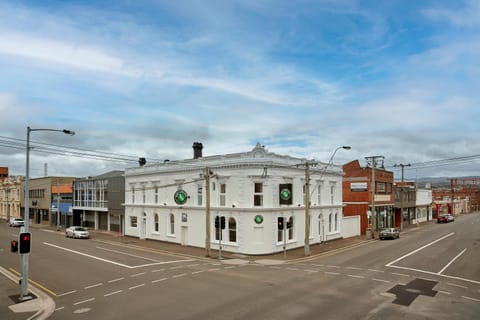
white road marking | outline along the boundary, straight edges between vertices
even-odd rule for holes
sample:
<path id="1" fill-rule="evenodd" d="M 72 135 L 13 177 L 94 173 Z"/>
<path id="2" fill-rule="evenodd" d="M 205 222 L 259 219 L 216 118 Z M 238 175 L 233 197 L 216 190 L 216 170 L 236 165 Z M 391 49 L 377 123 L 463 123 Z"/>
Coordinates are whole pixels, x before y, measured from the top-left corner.
<path id="1" fill-rule="evenodd" d="M 374 281 L 382 282 L 386 283 L 390 283 L 390 281 L 381 279 L 373 278 L 371 279 Z"/>
<path id="2" fill-rule="evenodd" d="M 146 274 L 146 272 L 141 272 L 143 273 L 139 273 L 131 275 L 129 276 L 133 278 L 136 277 Z"/>
<path id="3" fill-rule="evenodd" d="M 205 270 L 201 270 L 197 271 L 191 272 L 191 274 L 197 274 L 202 273 L 207 271 Z"/>
<path id="4" fill-rule="evenodd" d="M 88 254 L 74 250 L 66 248 L 45 242 L 43 242 L 43 244 L 69 252 L 87 257 L 104 262 L 109 263 L 120 266 L 130 269 L 133 269 L 145 267 L 157 265 L 168 264 L 180 262 L 185 262 L 196 261 L 193 259 L 176 260 L 170 261 L 152 263 L 134 266 L 131 266 L 113 261 Z"/>
<path id="5" fill-rule="evenodd" d="M 406 258 L 407 257 L 412 255 L 438 242 L 455 234 L 456 233 L 452 232 L 442 237 L 423 246 L 409 253 L 402 256 L 387 264 L 385 265 L 388 267 L 389 267 L 398 262 Z"/>
<path id="6" fill-rule="evenodd" d="M 155 283 L 167 280 L 167 278 L 162 278 L 160 279 L 159 279 L 151 281 L 151 283 Z"/>
<path id="7" fill-rule="evenodd" d="M 176 267 L 171 267 L 170 270 L 176 270 L 174 269 L 184 268 L 184 266 L 174 266 Z"/>
<path id="8" fill-rule="evenodd" d="M 439 290 L 438 292 L 443 294 L 450 295 L 451 295 L 451 293 L 446 291 L 443 291 Z"/>
<path id="9" fill-rule="evenodd" d="M 355 267 L 346 267 L 346 269 L 355 270 L 363 270 L 361 268 Z"/>
<path id="10" fill-rule="evenodd" d="M 441 269 L 438 273 L 439 274 L 443 273 L 443 271 L 444 271 L 458 258 L 467 250 L 466 248 L 462 251 L 449 262 L 445 267 Z"/>
<path id="11" fill-rule="evenodd" d="M 156 269 L 151 271 L 152 273 L 161 272 L 165 270 L 166 269 Z"/>
<path id="12" fill-rule="evenodd" d="M 153 259 L 141 256 L 128 253 L 117 250 L 109 249 L 102 247 L 97 247 L 95 248 L 100 249 L 106 251 L 120 254 L 137 258 L 149 261 L 156 262 L 160 262 L 160 261 Z"/>
<path id="13" fill-rule="evenodd" d="M 276 266 L 271 266 L 268 268 L 275 269 L 282 269 L 280 267 Z"/>
<path id="14" fill-rule="evenodd" d="M 56 296 L 57 298 L 60 297 L 75 293 L 77 292 L 77 290 L 74 290 L 60 294 Z"/>
<path id="15" fill-rule="evenodd" d="M 285 269 L 292 271 L 298 271 L 301 269 L 296 268 L 288 267 Z"/>
<path id="16" fill-rule="evenodd" d="M 106 297 L 117 294 L 123 292 L 123 290 L 117 290 L 119 291 L 112 292 L 104 295 L 104 297 Z"/>
<path id="17" fill-rule="evenodd" d="M 177 278 L 182 277 L 188 275 L 185 273 L 181 273 L 183 274 L 173 275 L 172 278 Z"/>
<path id="18" fill-rule="evenodd" d="M 103 283 L 99 283 L 92 285 L 91 285 L 83 288 L 85 289 L 87 289 L 85 290 L 89 289 L 103 285 Z"/>
<path id="19" fill-rule="evenodd" d="M 207 270 L 210 272 L 218 271 L 221 269 L 217 268 L 215 268 Z"/>
<path id="20" fill-rule="evenodd" d="M 480 302 L 480 299 L 478 299 L 466 296 L 462 296 L 462 298 L 478 302 Z"/>
<path id="21" fill-rule="evenodd" d="M 330 272 L 324 272 L 325 274 L 334 275 L 340 275 L 340 273 Z"/>
<path id="22" fill-rule="evenodd" d="M 129 286 L 128 290 L 133 290 L 137 288 L 143 287 L 145 284 L 141 284 L 136 286 L 130 287 Z"/>
<path id="23" fill-rule="evenodd" d="M 86 300 L 85 300 L 78 302 L 77 302 L 73 304 L 74 306 L 79 305 L 85 303 L 91 302 L 95 300 L 95 298 L 91 298 Z"/>
<path id="24" fill-rule="evenodd" d="M 355 278 L 360 278 L 361 279 L 366 278 L 364 276 L 352 275 L 348 274 L 347 276 Z"/>
<path id="25" fill-rule="evenodd" d="M 198 264 L 193 264 L 185 266 L 186 267 L 195 267 L 200 265 Z"/>
<path id="26" fill-rule="evenodd" d="M 391 274 L 405 277 L 409 277 L 411 276 L 407 274 L 397 273 L 392 272 Z"/>
<path id="27" fill-rule="evenodd" d="M 332 265 L 326 265 L 326 267 L 335 268 L 340 268 L 340 266 Z"/>
<path id="28" fill-rule="evenodd" d="M 226 266 L 228 267 L 224 267 L 224 269 L 232 269 L 236 267 L 234 266 Z"/>
<path id="29" fill-rule="evenodd" d="M 456 284 L 447 282 L 447 285 L 453 286 L 461 288 L 468 289 L 468 287 L 466 286 Z"/>
<path id="30" fill-rule="evenodd" d="M 113 280 L 109 280 L 108 283 L 112 283 L 126 279 L 123 277 L 120 278 L 114 279 Z"/>
<path id="31" fill-rule="evenodd" d="M 55 311 L 59 311 L 64 309 L 66 307 L 58 307 L 60 308 L 56 308 Z"/>
<path id="32" fill-rule="evenodd" d="M 368 269 L 368 271 L 376 272 L 380 273 L 384 273 L 386 271 L 373 269 Z"/>
<path id="33" fill-rule="evenodd" d="M 320 272 L 318 270 L 314 270 L 306 269 L 303 271 L 311 273 L 315 273 Z"/>

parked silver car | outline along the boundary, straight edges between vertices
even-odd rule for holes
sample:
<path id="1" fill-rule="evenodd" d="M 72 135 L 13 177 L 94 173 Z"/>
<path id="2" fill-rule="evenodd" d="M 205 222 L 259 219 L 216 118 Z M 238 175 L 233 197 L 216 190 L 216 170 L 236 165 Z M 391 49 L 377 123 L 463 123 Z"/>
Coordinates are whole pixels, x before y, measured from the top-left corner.
<path id="1" fill-rule="evenodd" d="M 12 227 L 19 227 L 24 226 L 24 219 L 22 218 L 16 217 L 18 218 L 11 218 L 9 224 Z"/>
<path id="2" fill-rule="evenodd" d="M 78 226 L 72 226 L 68 228 L 67 228 L 65 232 L 66 237 L 79 238 L 84 238 L 88 239 L 89 238 L 89 234 L 88 230 L 82 227 Z"/>
<path id="3" fill-rule="evenodd" d="M 389 239 L 394 239 L 399 238 L 400 234 L 400 232 L 398 229 L 394 228 L 386 228 L 381 230 L 379 236 L 380 240 Z"/>

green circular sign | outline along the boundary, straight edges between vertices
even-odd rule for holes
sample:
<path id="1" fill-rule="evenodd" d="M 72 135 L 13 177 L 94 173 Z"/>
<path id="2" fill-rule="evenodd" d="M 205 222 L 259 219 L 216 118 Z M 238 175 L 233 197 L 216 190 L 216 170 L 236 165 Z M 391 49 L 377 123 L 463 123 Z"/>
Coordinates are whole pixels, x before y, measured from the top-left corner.
<path id="1" fill-rule="evenodd" d="M 174 195 L 174 199 L 175 203 L 181 205 L 185 203 L 186 203 L 188 196 L 186 192 L 186 191 L 179 189 L 181 190 L 177 190 Z"/>
<path id="2" fill-rule="evenodd" d="M 280 196 L 282 200 L 289 200 L 291 197 L 291 191 L 289 189 L 285 188 L 286 189 L 282 189 L 280 193 Z"/>
<path id="3" fill-rule="evenodd" d="M 260 224 L 263 222 L 263 216 L 261 215 L 256 215 L 254 219 L 255 223 Z"/>

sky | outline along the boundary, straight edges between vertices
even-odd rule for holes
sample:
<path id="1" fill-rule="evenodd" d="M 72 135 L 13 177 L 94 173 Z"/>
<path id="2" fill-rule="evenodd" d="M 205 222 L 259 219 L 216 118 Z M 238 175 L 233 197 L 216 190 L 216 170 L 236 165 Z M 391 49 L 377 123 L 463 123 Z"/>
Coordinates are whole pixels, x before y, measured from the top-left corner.
<path id="1" fill-rule="evenodd" d="M 479 176 L 480 158 L 480 0 L 455 1 L 246 0 L 136 1 L 0 1 L 0 166 L 8 166 L 11 175 L 25 175 L 25 143 L 27 127 L 74 130 L 74 136 L 42 131 L 31 132 L 31 143 L 40 142 L 129 160 L 86 159 L 65 151 L 62 155 L 45 153 L 34 147 L 31 152 L 31 177 L 43 176 L 46 162 L 49 175 L 90 176 L 137 165 L 132 159 L 145 156 L 148 164 L 161 161 L 193 158 L 192 143 L 203 142 L 203 156 L 250 151 L 258 141 L 271 152 L 327 162 L 338 146 L 349 145 L 352 150 L 339 150 L 332 161 L 337 165 L 358 159 L 363 166 L 367 156 L 384 156 L 386 168 L 395 172 L 396 180 L 400 172 L 396 164 L 413 164 L 405 169 L 405 178 L 456 176 Z M 9 141 L 20 143 L 13 147 Z"/>

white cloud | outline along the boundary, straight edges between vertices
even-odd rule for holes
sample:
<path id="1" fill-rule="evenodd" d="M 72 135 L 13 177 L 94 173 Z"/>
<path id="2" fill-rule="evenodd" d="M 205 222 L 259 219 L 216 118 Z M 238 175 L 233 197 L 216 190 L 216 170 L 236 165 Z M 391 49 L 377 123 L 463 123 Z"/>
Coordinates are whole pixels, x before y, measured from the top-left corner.
<path id="1" fill-rule="evenodd" d="M 65 42 L 28 35 L 5 30 L 0 32 L 0 53 L 32 59 L 47 61 L 51 63 L 82 69 L 99 72 L 103 72 L 132 77 L 138 77 L 141 73 L 137 70 L 129 66 L 121 59 L 95 48 L 85 46 L 79 43 Z"/>
<path id="2" fill-rule="evenodd" d="M 476 27 L 480 26 L 480 2 L 477 0 L 470 0 L 466 2 L 465 7 L 461 9 L 433 8 L 427 9 L 423 11 L 426 16 L 430 18 L 435 20 L 446 21 L 455 26 L 460 27 Z"/>

